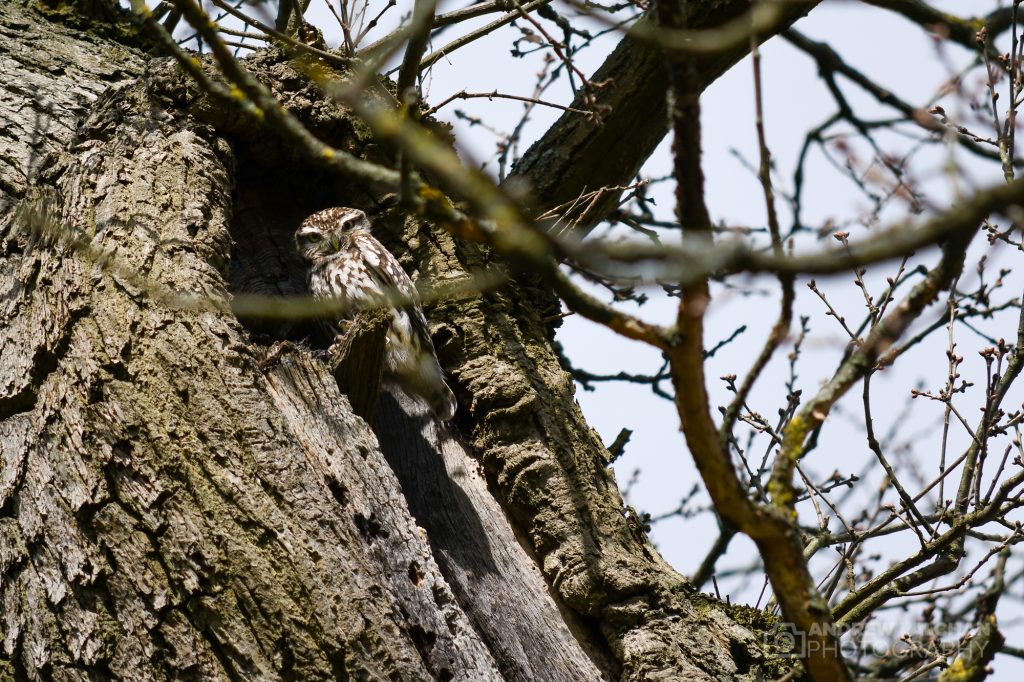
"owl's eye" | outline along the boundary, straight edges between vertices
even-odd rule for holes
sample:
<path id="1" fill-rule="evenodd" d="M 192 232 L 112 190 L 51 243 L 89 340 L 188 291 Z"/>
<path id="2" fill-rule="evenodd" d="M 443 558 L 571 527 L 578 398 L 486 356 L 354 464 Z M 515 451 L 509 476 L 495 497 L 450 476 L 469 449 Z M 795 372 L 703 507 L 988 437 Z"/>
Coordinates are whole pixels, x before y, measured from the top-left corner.
<path id="1" fill-rule="evenodd" d="M 308 233 L 305 237 L 308 242 L 312 244 L 318 243 L 323 240 L 323 235 L 319 233 Z"/>

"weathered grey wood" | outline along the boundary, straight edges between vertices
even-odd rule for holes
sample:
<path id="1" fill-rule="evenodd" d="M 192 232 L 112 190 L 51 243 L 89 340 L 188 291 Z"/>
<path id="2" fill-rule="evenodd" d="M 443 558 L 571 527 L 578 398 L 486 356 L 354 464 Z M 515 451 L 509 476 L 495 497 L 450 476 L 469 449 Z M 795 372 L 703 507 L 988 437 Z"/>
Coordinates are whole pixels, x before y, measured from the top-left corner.
<path id="1" fill-rule="evenodd" d="M 479 463 L 471 455 L 455 429 L 432 418 L 430 410 L 422 401 L 409 397 L 391 385 L 381 399 L 377 431 L 383 454 L 398 478 L 416 521 L 426 529 L 435 558 L 460 602 L 469 605 L 467 613 L 496 658 L 507 679 L 561 682 L 605 679 L 586 653 L 598 658 L 606 670 L 614 667 L 585 624 L 565 610 L 560 612 L 531 556 L 519 543 L 503 511 L 489 490 Z"/>
<path id="2" fill-rule="evenodd" d="M 392 313 L 386 309 L 376 309 L 361 312 L 345 324 L 343 332 L 330 347 L 334 356 L 330 358 L 331 371 L 341 392 L 346 395 L 355 413 L 371 423 L 375 421 L 384 365 L 384 355 L 387 332 L 392 319 Z"/>
<path id="3" fill-rule="evenodd" d="M 423 533 L 409 515 L 398 484 L 364 422 L 355 418 L 332 377 L 320 361 L 311 361 L 308 354 L 300 354 L 275 366 L 268 377 L 270 394 L 302 444 L 314 480 L 321 480 L 364 540 L 355 543 L 353 537 L 339 538 L 337 544 L 325 544 L 332 554 L 345 557 L 365 551 L 364 564 L 347 576 L 337 576 L 353 587 L 363 587 L 371 597 L 390 605 L 391 613 L 376 616 L 395 622 L 411 641 L 423 664 L 420 669 L 397 670 L 401 679 L 502 680 L 489 651 L 480 640 L 437 567 Z M 355 445 L 356 459 L 340 458 L 336 454 L 342 444 L 351 451 Z M 297 478 L 308 479 L 310 471 L 299 470 Z M 312 511 L 324 521 L 333 516 Z M 367 595 L 351 596 L 360 602 Z M 391 654 L 389 648 L 374 655 Z M 370 618 L 371 628 L 377 628 L 377 622 Z M 308 500 L 315 505 L 324 501 Z"/>

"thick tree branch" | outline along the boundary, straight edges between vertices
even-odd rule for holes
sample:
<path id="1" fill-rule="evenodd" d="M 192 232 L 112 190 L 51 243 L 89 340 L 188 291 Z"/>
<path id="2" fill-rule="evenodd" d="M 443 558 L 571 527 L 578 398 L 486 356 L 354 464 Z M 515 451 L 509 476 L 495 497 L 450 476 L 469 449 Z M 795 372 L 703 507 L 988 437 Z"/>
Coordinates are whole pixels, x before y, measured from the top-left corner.
<path id="1" fill-rule="evenodd" d="M 505 184 L 526 183 L 532 188 L 537 213 L 571 202 L 584 193 L 604 187 L 617 187 L 629 184 L 668 131 L 669 123 L 666 100 L 669 84 L 660 46 L 652 41 L 637 37 L 635 30 L 627 34 L 609 57 L 591 78 L 593 82 L 610 82 L 596 94 L 596 102 L 589 106 L 583 98 L 595 96 L 581 92 L 571 107 L 585 110 L 595 105 L 606 111 L 600 123 L 572 113 L 566 113 L 526 152 Z M 704 0 L 687 4 L 688 27 L 695 30 L 719 27 L 744 15 L 751 5 L 743 0 Z M 740 39 L 720 52 L 699 55 L 696 62 L 696 80 L 701 91 L 748 53 L 749 43 Z M 757 36 L 763 41 L 788 27 L 818 4 L 816 0 L 783 3 L 777 23 Z M 607 216 L 617 205 L 621 191 L 612 191 L 590 206 L 578 224 L 584 228 L 592 226 Z"/>

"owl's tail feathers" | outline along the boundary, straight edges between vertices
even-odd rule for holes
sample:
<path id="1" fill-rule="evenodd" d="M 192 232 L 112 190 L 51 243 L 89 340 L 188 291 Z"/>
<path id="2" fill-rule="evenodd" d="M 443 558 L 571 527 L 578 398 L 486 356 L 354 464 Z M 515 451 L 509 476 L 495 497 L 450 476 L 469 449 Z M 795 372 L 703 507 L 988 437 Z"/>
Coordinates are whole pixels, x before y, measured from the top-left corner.
<path id="1" fill-rule="evenodd" d="M 441 419 L 446 421 L 450 420 L 454 417 L 457 407 L 456 400 L 454 394 L 443 380 L 434 384 L 430 393 L 424 396 L 427 400 L 436 416 Z"/>
<path id="2" fill-rule="evenodd" d="M 447 384 L 442 370 L 432 354 L 423 354 L 418 358 L 418 362 L 411 368 L 406 368 L 402 371 L 397 372 L 400 382 L 407 393 L 417 395 L 426 401 L 436 416 L 441 419 L 447 421 L 454 417 L 457 407 L 455 395 Z"/>

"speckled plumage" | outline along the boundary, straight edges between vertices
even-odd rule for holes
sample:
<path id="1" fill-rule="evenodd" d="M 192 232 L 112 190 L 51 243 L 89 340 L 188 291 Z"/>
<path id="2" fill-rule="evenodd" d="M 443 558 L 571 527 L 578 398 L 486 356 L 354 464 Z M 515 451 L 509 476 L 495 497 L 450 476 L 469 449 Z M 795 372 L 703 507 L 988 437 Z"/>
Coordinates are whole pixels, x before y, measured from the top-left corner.
<path id="1" fill-rule="evenodd" d="M 453 416 L 456 408 L 455 396 L 445 382 L 414 285 L 397 260 L 371 233 L 369 218 L 359 209 L 337 207 L 321 211 L 307 218 L 295 234 L 298 251 L 309 265 L 308 278 L 310 292 L 315 298 L 339 300 L 346 311 L 386 302 L 390 293 L 410 302 L 392 309 L 392 320 L 387 334 L 384 361 L 384 373 L 395 378 L 406 392 L 425 398 L 439 418 L 447 420 Z"/>

